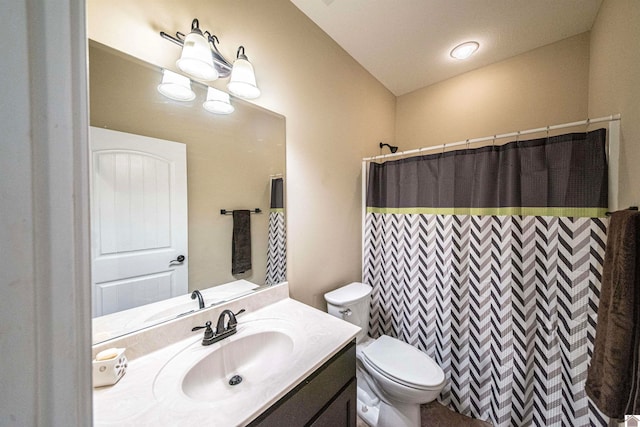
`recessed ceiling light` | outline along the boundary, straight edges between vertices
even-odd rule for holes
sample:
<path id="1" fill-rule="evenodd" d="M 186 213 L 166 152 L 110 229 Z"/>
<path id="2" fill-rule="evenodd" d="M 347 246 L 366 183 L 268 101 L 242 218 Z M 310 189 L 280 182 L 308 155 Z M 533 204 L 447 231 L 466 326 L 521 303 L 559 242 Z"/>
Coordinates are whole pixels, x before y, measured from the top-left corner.
<path id="1" fill-rule="evenodd" d="M 470 41 L 461 44 L 452 49 L 450 53 L 450 56 L 456 59 L 467 59 L 477 51 L 479 47 L 479 43 L 474 41 Z"/>

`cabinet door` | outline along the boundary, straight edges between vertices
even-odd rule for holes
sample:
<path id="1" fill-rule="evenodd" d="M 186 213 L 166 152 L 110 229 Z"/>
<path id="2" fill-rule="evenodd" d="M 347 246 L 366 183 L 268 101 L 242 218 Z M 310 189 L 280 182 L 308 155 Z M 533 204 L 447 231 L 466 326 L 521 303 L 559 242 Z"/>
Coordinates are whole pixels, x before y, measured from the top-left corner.
<path id="1" fill-rule="evenodd" d="M 336 397 L 327 408 L 319 414 L 318 418 L 311 424 L 311 427 L 355 427 L 356 423 L 357 387 L 355 377 L 344 390 L 339 394 Z"/>
<path id="2" fill-rule="evenodd" d="M 249 427 L 299 427 L 312 425 L 315 421 L 319 421 L 319 414 L 322 414 L 335 403 L 336 397 L 345 391 L 352 382 L 353 384 L 353 397 L 354 423 L 355 421 L 355 401 L 356 397 L 355 380 L 355 340 L 347 345 L 316 371 L 261 415 L 249 424 Z M 355 423 L 349 424 L 317 424 L 334 427 L 351 426 L 355 427 Z"/>

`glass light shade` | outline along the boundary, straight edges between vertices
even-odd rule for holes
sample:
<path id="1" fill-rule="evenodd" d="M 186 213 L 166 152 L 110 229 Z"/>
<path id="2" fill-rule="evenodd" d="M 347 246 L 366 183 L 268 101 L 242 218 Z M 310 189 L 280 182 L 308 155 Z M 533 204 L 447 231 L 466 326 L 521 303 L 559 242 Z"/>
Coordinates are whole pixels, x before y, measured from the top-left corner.
<path id="1" fill-rule="evenodd" d="M 214 67 L 211 49 L 206 39 L 200 32 L 192 32 L 185 37 L 181 56 L 176 63 L 179 69 L 194 78 L 207 81 L 211 81 L 218 78 L 218 73 Z"/>
<path id="2" fill-rule="evenodd" d="M 171 99 L 179 101 L 192 101 L 197 96 L 191 88 L 191 81 L 186 77 L 165 69 L 164 68 L 162 82 L 157 86 L 157 90 L 163 95 Z"/>
<path id="3" fill-rule="evenodd" d="M 207 92 L 207 96 L 206 100 L 203 104 L 203 108 L 210 112 L 217 114 L 229 114 L 234 111 L 234 107 L 230 103 L 230 98 L 229 94 L 214 88 L 209 87 Z"/>
<path id="4" fill-rule="evenodd" d="M 469 41 L 471 42 L 466 42 L 459 45 L 452 49 L 450 56 L 456 59 L 467 59 L 477 51 L 479 47 L 479 43 L 473 41 Z"/>
<path id="5" fill-rule="evenodd" d="M 231 73 L 230 80 L 227 87 L 231 93 L 240 97 L 247 99 L 253 99 L 260 96 L 260 91 L 257 86 L 253 67 L 247 59 L 239 58 L 234 63 Z"/>

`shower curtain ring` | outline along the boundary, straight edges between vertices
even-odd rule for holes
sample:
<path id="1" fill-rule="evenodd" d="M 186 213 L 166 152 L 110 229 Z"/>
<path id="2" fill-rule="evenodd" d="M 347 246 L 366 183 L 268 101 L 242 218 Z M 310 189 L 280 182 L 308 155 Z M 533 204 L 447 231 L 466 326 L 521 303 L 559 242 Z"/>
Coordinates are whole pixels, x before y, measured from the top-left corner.
<path id="1" fill-rule="evenodd" d="M 446 146 L 447 144 L 446 143 L 442 145 L 442 154 L 446 153 L 445 152 Z"/>
<path id="2" fill-rule="evenodd" d="M 469 149 L 470 147 L 470 143 L 468 138 L 466 141 L 466 148 Z"/>
<path id="3" fill-rule="evenodd" d="M 588 131 L 590 124 L 590 118 L 587 118 L 586 121 L 586 126 L 585 131 Z"/>
<path id="4" fill-rule="evenodd" d="M 520 131 L 517 131 L 516 134 L 516 142 L 519 142 Z"/>
<path id="5" fill-rule="evenodd" d="M 496 139 L 497 135 L 494 135 L 493 138 L 492 142 L 492 146 L 495 147 Z"/>
<path id="6" fill-rule="evenodd" d="M 549 139 L 549 135 L 550 127 L 548 126 L 546 126 L 546 138 Z"/>

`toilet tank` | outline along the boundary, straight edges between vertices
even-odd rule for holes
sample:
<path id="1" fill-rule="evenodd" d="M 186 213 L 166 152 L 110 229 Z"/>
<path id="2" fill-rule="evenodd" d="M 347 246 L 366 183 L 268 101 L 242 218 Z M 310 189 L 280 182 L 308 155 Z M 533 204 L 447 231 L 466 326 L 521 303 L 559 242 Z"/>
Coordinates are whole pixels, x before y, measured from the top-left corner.
<path id="1" fill-rule="evenodd" d="M 361 330 L 356 337 L 356 342 L 359 342 L 367 336 L 370 310 L 370 295 L 373 288 L 365 283 L 354 282 L 327 293 L 324 296 L 327 303 L 327 310 L 329 314 L 359 326 Z"/>

